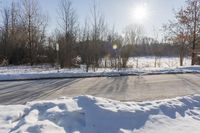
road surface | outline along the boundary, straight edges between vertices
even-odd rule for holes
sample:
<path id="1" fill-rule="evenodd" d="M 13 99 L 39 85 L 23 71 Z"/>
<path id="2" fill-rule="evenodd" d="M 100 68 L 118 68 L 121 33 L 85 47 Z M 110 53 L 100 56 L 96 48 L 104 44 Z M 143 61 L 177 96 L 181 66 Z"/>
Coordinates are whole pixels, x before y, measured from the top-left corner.
<path id="1" fill-rule="evenodd" d="M 101 97 L 110 98 L 115 100 L 126 101 L 136 101 L 153 100 L 158 99 L 169 98 L 193 94 L 200 94 L 200 74 L 173 74 L 169 75 L 152 75 L 140 76 L 110 77 L 91 78 L 79 79 L 66 79 L 42 80 L 24 81 L 0 82 L 0 104 L 8 105 L 9 104 L 24 104 L 27 102 L 37 100 L 47 100 L 54 99 L 65 96 L 65 97 L 69 97 L 81 95 L 91 95 Z"/>

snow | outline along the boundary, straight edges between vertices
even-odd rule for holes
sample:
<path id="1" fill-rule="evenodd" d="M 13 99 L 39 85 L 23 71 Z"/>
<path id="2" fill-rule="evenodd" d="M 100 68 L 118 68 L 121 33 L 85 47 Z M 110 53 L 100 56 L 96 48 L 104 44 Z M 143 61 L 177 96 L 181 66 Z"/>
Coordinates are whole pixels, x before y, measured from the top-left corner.
<path id="1" fill-rule="evenodd" d="M 114 69 L 99 69 L 95 72 L 88 72 L 88 73 L 83 70 L 79 69 L 62 69 L 58 71 L 58 70 L 53 69 L 49 70 L 43 69 L 33 69 L 35 68 L 27 69 L 17 68 L 13 69 L 9 69 L 9 67 L 3 68 L 1 68 L 0 73 L 0 81 L 4 81 L 21 80 L 41 79 L 48 79 L 67 78 L 76 78 L 95 77 L 102 77 L 109 76 L 107 77 L 119 76 L 138 75 L 143 75 L 162 74 L 172 74 L 191 73 L 200 73 L 200 66 L 192 66 L 194 67 L 189 66 L 189 67 L 168 68 L 130 68 L 118 70 Z"/>
<path id="2" fill-rule="evenodd" d="M 161 68 L 172 68 L 179 67 L 180 65 L 180 58 L 176 57 L 162 57 L 158 58 L 160 57 L 146 56 L 148 57 L 142 57 L 130 58 L 128 62 L 128 66 L 132 67 L 145 68 L 155 67 L 155 63 L 156 65 L 156 67 Z M 184 58 L 183 62 L 183 66 L 190 66 L 191 64 L 191 58 L 189 57 L 185 57 L 187 58 Z"/>
<path id="3" fill-rule="evenodd" d="M 116 101 L 108 99 L 89 96 L 80 96 L 72 98 L 64 98 L 48 101 L 37 101 L 28 103 L 24 105 L 0 106 L 0 132 L 7 133 L 53 133 L 57 132 L 62 133 L 169 133 L 187 133 L 189 132 L 194 133 L 198 133 L 200 130 L 200 95 L 191 95 L 193 96 L 178 97 L 178 98 L 162 100 L 153 101 L 137 102 L 124 102 Z"/>
<path id="4" fill-rule="evenodd" d="M 24 114 L 26 107 L 26 106 L 21 105 L 17 105 L 13 106 L 9 105 L 10 106 L 0 106 L 0 132 L 2 133 L 6 133 L 15 126 L 17 122 Z"/>
<path id="5" fill-rule="evenodd" d="M 47 65 L 41 66 L 16 66 L 0 67 L 0 81 L 20 80 L 41 79 L 45 79 L 66 78 L 76 78 L 91 77 L 116 76 L 137 75 L 158 74 L 162 74 L 193 73 L 199 73 L 200 71 L 200 66 L 189 66 L 190 62 L 191 62 L 189 58 L 184 59 L 184 65 L 186 66 L 180 67 L 179 64 L 179 58 L 161 58 L 157 60 L 157 67 L 153 66 L 155 65 L 155 58 L 153 57 L 140 57 L 138 58 L 131 58 L 128 63 L 129 68 L 119 70 L 108 68 L 100 68 L 95 71 L 95 72 L 91 70 L 87 73 L 83 67 L 75 69 L 59 69 L 51 67 Z"/>

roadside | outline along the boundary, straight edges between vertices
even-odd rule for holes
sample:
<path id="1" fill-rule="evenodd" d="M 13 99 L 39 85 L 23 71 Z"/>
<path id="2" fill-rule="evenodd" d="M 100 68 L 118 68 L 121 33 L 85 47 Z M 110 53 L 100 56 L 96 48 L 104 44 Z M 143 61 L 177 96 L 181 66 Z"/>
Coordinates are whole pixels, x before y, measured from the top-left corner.
<path id="1" fill-rule="evenodd" d="M 86 73 L 84 69 L 58 69 L 60 70 L 53 68 L 43 68 L 23 67 L 1 67 L 0 70 L 0 81 L 8 81 L 27 80 L 34 80 L 51 79 L 55 79 L 74 78 L 80 78 L 99 77 L 111 77 L 126 76 L 135 75 L 133 76 L 150 75 L 169 74 L 175 74 L 194 73 L 200 73 L 200 66 L 191 66 L 190 67 L 186 67 L 166 68 L 130 68 L 118 70 L 114 69 L 99 69 L 95 72 L 91 71 L 87 72 Z"/>

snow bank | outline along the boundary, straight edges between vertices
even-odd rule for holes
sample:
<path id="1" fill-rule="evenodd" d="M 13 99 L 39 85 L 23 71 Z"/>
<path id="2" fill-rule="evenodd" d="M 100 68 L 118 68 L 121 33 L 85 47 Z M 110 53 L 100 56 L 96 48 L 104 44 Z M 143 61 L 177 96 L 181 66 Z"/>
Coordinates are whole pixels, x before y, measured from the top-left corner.
<path id="1" fill-rule="evenodd" d="M 130 58 L 127 65 L 131 68 L 118 70 L 114 69 L 110 69 L 98 68 L 96 72 L 90 71 L 87 73 L 84 68 L 74 69 L 61 69 L 59 70 L 50 66 L 46 65 L 34 66 L 18 66 L 0 67 L 0 81 L 24 80 L 39 79 L 48 79 L 67 78 L 79 78 L 90 77 L 117 76 L 135 75 L 160 74 L 167 74 L 188 73 L 200 73 L 200 66 L 196 66 L 190 67 L 191 59 L 189 58 L 185 58 L 183 63 L 184 67 L 179 67 L 179 58 L 175 57 L 164 57 L 160 58 L 150 57 L 137 57 L 135 58 Z M 155 69 L 155 65 L 156 63 L 156 67 Z"/>
<path id="2" fill-rule="evenodd" d="M 10 67 L 0 67 L 0 81 L 4 81 L 21 80 L 41 79 L 48 79 L 67 78 L 75 78 L 94 77 L 99 77 L 108 76 L 110 77 L 115 76 L 119 76 L 138 75 L 143 75 L 162 74 L 170 74 L 189 73 L 200 73 L 200 66 L 194 66 L 193 67 L 189 67 L 169 68 L 141 68 L 136 69 L 130 68 L 118 70 L 114 69 L 99 69 L 95 72 L 88 72 L 88 73 L 81 69 L 62 69 L 58 70 L 51 68 L 46 69 L 44 68 L 42 69 L 38 68 L 34 68 L 28 67 L 30 68 L 22 67 L 23 68 L 14 67 L 8 68 Z"/>
<path id="3" fill-rule="evenodd" d="M 141 102 L 121 102 L 102 98 L 98 98 L 90 96 L 81 96 L 73 98 L 60 99 L 49 101 L 30 102 L 26 105 L 16 106 L 0 106 L 0 132 L 4 132 L 17 133 L 21 132 L 32 133 L 56 133 L 54 132 L 63 133 L 169 133 L 189 133 L 187 132 L 195 133 L 199 133 L 200 129 L 200 95 L 196 95 L 192 96 L 180 97 L 179 98 L 155 101 Z"/>

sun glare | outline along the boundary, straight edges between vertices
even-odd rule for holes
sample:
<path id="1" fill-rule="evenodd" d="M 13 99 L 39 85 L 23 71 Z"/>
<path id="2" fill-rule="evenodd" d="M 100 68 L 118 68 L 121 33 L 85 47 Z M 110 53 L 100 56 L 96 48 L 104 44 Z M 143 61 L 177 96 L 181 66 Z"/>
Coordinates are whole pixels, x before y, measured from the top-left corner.
<path id="1" fill-rule="evenodd" d="M 148 13 L 146 4 L 142 4 L 144 5 L 139 5 L 134 8 L 134 13 L 133 11 L 134 15 L 133 13 L 134 17 L 133 15 L 135 21 L 137 22 L 141 22 L 145 20 L 147 18 L 148 14 L 147 11 Z"/>

